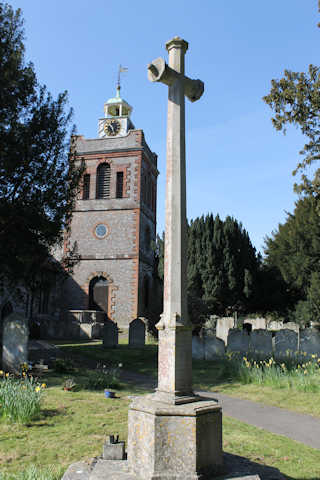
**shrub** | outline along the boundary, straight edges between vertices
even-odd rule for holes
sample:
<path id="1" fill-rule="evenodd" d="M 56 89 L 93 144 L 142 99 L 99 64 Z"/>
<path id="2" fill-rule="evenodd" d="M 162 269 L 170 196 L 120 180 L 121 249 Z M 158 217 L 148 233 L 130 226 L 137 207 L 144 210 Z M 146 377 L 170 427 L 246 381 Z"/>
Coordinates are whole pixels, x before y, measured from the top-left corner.
<path id="1" fill-rule="evenodd" d="M 40 385 L 32 376 L 29 377 L 25 372 L 21 378 L 17 378 L 7 373 L 0 372 L 1 377 L 0 380 L 0 416 L 12 422 L 22 423 L 26 423 L 38 417 L 40 413 L 41 400 L 45 384 Z"/>
<path id="2" fill-rule="evenodd" d="M 120 368 L 122 367 L 122 363 L 117 366 L 109 366 L 98 364 L 96 370 L 89 373 L 88 377 L 86 379 L 83 383 L 84 388 L 92 390 L 98 390 L 106 388 L 117 388 L 119 385 L 119 380 Z"/>

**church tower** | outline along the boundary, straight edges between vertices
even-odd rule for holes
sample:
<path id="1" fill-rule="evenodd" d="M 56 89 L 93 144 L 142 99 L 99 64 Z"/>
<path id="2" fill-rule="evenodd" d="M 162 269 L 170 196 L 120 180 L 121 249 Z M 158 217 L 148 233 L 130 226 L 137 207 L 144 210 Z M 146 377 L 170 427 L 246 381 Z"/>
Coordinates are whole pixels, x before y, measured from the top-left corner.
<path id="1" fill-rule="evenodd" d="M 70 234 L 65 244 L 66 250 L 76 243 L 80 260 L 74 269 L 73 275 L 66 282 L 64 290 L 64 310 L 101 310 L 123 330 L 127 329 L 131 321 L 139 316 L 148 317 L 152 309 L 152 299 L 154 260 L 152 245 L 155 241 L 156 226 L 157 162 L 157 155 L 151 151 L 146 142 L 142 129 L 135 129 L 130 117 L 133 108 L 120 95 L 120 87 L 118 83 L 115 97 L 109 99 L 104 105 L 104 117 L 98 121 L 98 138 L 90 140 L 78 135 L 75 139 L 76 159 L 85 162 L 85 170 L 80 193 L 73 212 Z"/>

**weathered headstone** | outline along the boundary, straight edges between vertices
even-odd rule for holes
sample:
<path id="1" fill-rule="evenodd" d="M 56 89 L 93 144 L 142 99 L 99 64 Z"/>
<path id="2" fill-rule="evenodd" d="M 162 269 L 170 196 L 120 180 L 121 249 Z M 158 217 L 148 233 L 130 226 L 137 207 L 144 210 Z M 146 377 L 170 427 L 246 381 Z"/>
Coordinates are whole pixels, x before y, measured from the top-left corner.
<path id="1" fill-rule="evenodd" d="M 227 350 L 231 352 L 238 352 L 242 354 L 246 354 L 249 350 L 249 334 L 244 330 L 234 329 L 230 329 L 228 334 L 227 345 Z"/>
<path id="2" fill-rule="evenodd" d="M 129 345 L 132 346 L 136 346 L 136 347 L 145 345 L 146 328 L 145 321 L 141 319 L 143 318 L 137 318 L 130 322 L 129 327 Z"/>
<path id="3" fill-rule="evenodd" d="M 295 331 L 288 329 L 283 329 L 275 332 L 274 343 L 274 352 L 276 358 L 282 358 L 290 356 L 296 356 L 298 349 L 298 335 Z"/>
<path id="4" fill-rule="evenodd" d="M 224 342 L 226 346 L 227 343 L 228 333 L 231 328 L 234 328 L 235 324 L 235 321 L 233 317 L 222 317 L 224 318 L 219 318 L 217 319 L 216 332 L 216 337 L 222 339 Z"/>
<path id="5" fill-rule="evenodd" d="M 4 371 L 15 372 L 17 373 L 21 371 L 21 364 L 28 361 L 28 345 L 29 331 L 27 319 L 21 314 L 13 312 L 4 319 L 3 335 L 2 367 Z"/>
<path id="6" fill-rule="evenodd" d="M 116 347 L 118 344 L 118 328 L 116 323 L 108 319 L 107 319 L 104 324 L 103 329 L 103 347 L 108 348 L 112 347 Z"/>
<path id="7" fill-rule="evenodd" d="M 204 339 L 204 351 L 205 359 L 208 360 L 213 360 L 223 356 L 225 353 L 225 344 L 223 340 L 219 338 L 209 336 L 205 336 Z"/>
<path id="8" fill-rule="evenodd" d="M 308 357 L 314 354 L 320 357 L 320 333 L 317 329 L 307 328 L 300 331 L 300 338 L 299 347 L 300 353 L 306 353 Z"/>
<path id="9" fill-rule="evenodd" d="M 198 336 L 197 335 L 193 335 L 195 336 L 192 336 L 192 358 L 199 360 L 203 360 L 205 359 L 204 350 L 204 340 Z"/>
<path id="10" fill-rule="evenodd" d="M 256 329 L 251 332 L 250 337 L 249 346 L 251 351 L 259 355 L 263 358 L 272 354 L 273 349 L 272 348 L 272 332 L 262 329 Z"/>

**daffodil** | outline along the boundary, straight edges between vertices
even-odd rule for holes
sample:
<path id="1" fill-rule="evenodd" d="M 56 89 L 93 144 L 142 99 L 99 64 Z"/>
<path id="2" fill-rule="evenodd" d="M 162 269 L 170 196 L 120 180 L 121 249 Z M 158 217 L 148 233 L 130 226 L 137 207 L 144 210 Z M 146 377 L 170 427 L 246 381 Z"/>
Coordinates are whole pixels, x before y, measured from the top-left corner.
<path id="1" fill-rule="evenodd" d="M 41 389 L 38 385 L 35 389 L 35 392 L 39 392 Z"/>
<path id="2" fill-rule="evenodd" d="M 46 388 L 46 383 L 42 383 L 41 387 L 44 388 Z"/>

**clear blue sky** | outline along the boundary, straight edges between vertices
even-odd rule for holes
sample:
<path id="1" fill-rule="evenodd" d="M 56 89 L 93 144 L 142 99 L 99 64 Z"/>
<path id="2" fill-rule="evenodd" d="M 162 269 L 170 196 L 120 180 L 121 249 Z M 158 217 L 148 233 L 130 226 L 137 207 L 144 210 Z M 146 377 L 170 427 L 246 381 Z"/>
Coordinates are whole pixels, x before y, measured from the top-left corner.
<path id="1" fill-rule="evenodd" d="M 299 158 L 298 152 L 304 140 L 294 128 L 285 136 L 273 129 L 271 122 L 271 111 L 261 99 L 269 92 L 272 78 L 280 78 L 285 68 L 297 71 L 306 71 L 309 64 L 319 65 L 319 18 L 316 0 L 271 0 L 264 2 L 253 0 L 199 0 L 195 2 L 187 0 L 138 1 L 84 0 L 17 0 L 9 2 L 13 7 L 22 9 L 25 20 L 27 58 L 33 61 L 39 79 L 54 95 L 68 89 L 70 104 L 74 110 L 74 119 L 78 133 L 90 138 L 97 137 L 97 119 L 103 116 L 103 103 L 115 93 L 118 64 L 129 67 L 122 81 L 122 95 L 134 108 L 132 118 L 136 128 L 142 128 L 151 149 L 159 155 L 158 206 L 158 232 L 164 229 L 165 165 L 165 152 L 167 89 L 163 84 L 151 84 L 147 79 L 147 64 L 158 56 L 166 56 L 165 42 L 178 34 L 190 43 L 186 58 L 186 75 L 205 81 L 205 92 L 200 101 L 186 106 L 187 164 L 187 206 L 189 219 L 211 212 L 222 216 L 231 215 L 243 223 L 257 249 L 262 250 L 263 239 L 285 219 L 285 211 L 293 211 L 296 196 L 292 190 L 294 179 L 291 174 Z"/>

